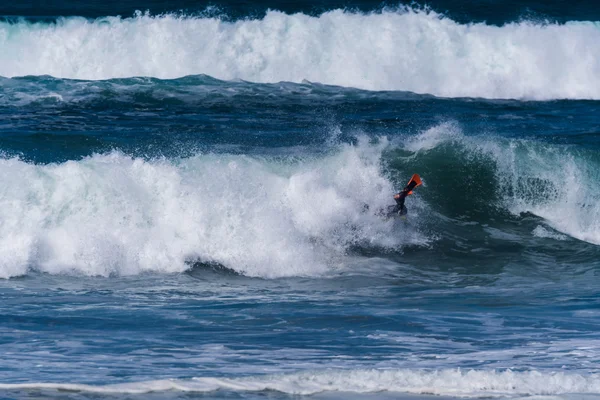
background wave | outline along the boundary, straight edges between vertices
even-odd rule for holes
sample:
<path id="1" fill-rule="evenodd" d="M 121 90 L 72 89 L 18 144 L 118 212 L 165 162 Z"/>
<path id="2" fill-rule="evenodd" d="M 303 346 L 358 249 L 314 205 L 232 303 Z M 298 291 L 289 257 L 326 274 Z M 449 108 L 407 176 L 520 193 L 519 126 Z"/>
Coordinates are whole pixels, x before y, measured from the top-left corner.
<path id="1" fill-rule="evenodd" d="M 600 31 L 596 22 L 568 22 L 564 24 L 547 24 L 524 21 L 495 26 L 482 23 L 460 24 L 437 13 L 404 9 L 365 14 L 334 10 L 315 17 L 300 13 L 291 15 L 271 10 L 261 19 L 249 19 L 230 22 L 216 17 L 188 17 L 169 14 L 160 16 L 138 15 L 132 18 L 107 17 L 91 20 L 76 17 L 62 18 L 54 22 L 0 22 L 0 75 L 7 77 L 30 75 L 50 75 L 54 77 L 92 80 L 139 76 L 170 78 L 200 74 L 226 80 L 240 79 L 257 82 L 308 81 L 373 90 L 398 90 L 452 97 L 551 99 L 600 99 L 600 62 L 594 55 L 600 51 Z"/>

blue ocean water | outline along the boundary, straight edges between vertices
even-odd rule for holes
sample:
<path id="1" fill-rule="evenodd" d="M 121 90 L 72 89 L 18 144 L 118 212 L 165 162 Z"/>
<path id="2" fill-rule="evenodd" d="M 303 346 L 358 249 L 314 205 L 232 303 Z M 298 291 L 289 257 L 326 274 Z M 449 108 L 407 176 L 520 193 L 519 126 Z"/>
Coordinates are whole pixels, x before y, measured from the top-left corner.
<path id="1" fill-rule="evenodd" d="M 495 1 L 437 0 L 424 4 L 295 0 L 282 2 L 109 1 L 99 2 L 30 1 L 0 4 L 0 397 L 75 399 L 443 399 L 470 398 L 592 399 L 600 397 L 600 8 L 592 1 Z M 385 219 L 380 213 L 415 172 L 424 182 L 407 201 L 407 219 Z"/>

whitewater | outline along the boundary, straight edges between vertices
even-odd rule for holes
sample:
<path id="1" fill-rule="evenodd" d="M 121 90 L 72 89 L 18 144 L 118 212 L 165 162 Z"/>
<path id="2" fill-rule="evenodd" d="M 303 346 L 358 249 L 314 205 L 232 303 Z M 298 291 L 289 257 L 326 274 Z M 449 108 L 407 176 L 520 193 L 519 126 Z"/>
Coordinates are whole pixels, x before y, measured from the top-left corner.
<path id="1" fill-rule="evenodd" d="M 188 261 L 216 263 L 246 275 L 268 277 L 319 275 L 341 263 L 345 250 L 351 245 L 359 243 L 389 247 L 400 245 L 407 234 L 392 236 L 393 222 L 362 211 L 365 204 L 383 208 L 393 193 L 392 184 L 382 175 L 379 164 L 384 141 L 378 147 L 363 143 L 357 147 L 344 146 L 329 157 L 301 162 L 270 161 L 241 156 L 206 154 L 187 159 L 147 161 L 129 157 L 117 152 L 59 164 L 34 165 L 15 158 L 0 160 L 0 178 L 3 182 L 1 208 L 5 211 L 0 228 L 0 276 L 6 278 L 26 274 L 30 268 L 48 273 L 78 272 L 87 275 L 125 275 L 151 271 L 165 273 L 189 270 Z M 415 234 L 407 243 L 427 240 Z"/>
<path id="2" fill-rule="evenodd" d="M 132 17 L 104 17 L 92 20 L 79 17 L 64 17 L 52 22 L 31 22 L 23 20 L 6 20 L 0 23 L 0 76 L 48 75 L 59 78 L 94 80 L 134 77 L 152 77 L 169 79 L 202 74 L 224 80 L 241 80 L 263 83 L 307 81 L 369 90 L 404 91 L 447 97 L 507 98 L 537 100 L 560 99 L 600 99 L 600 85 L 600 33 L 598 22 L 574 21 L 562 24 L 532 20 L 505 23 L 501 26 L 488 25 L 484 22 L 461 24 L 435 12 L 402 7 L 398 9 L 367 13 L 335 10 L 316 16 L 269 11 L 260 19 L 246 18 L 232 21 L 224 17 L 138 13 Z"/>

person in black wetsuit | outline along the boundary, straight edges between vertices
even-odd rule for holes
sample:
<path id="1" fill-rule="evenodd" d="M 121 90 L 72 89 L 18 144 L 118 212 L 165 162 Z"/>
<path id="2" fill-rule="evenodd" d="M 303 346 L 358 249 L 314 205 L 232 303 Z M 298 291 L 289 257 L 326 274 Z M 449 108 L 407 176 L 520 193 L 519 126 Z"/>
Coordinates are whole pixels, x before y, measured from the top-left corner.
<path id="1" fill-rule="evenodd" d="M 390 213 L 399 214 L 397 215 L 403 216 L 407 214 L 407 209 L 405 205 L 405 200 L 408 195 L 410 191 L 407 187 L 400 192 L 394 195 L 394 199 L 396 203 L 396 205 L 391 207 Z"/>
<path id="2" fill-rule="evenodd" d="M 412 190 L 418 186 L 422 183 L 420 178 L 418 174 L 414 174 L 413 176 L 405 188 L 400 192 L 394 195 L 394 199 L 397 205 L 388 207 L 388 216 L 392 216 L 396 214 L 403 216 L 407 214 L 407 209 L 405 205 L 405 200 L 408 195 L 412 194 Z"/>

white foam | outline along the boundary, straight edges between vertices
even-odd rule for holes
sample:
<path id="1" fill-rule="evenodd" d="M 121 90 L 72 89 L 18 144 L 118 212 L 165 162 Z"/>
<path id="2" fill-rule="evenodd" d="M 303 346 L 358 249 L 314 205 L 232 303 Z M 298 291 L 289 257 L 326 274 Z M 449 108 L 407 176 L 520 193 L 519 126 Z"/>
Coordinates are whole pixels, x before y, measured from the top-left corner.
<path id="1" fill-rule="evenodd" d="M 0 390 L 16 390 L 49 389 L 111 394 L 140 394 L 152 392 L 176 391 L 205 393 L 220 390 L 228 390 L 237 392 L 262 391 L 270 390 L 293 395 L 311 395 L 316 393 L 338 391 L 354 393 L 395 392 L 403 393 L 447 395 L 462 397 L 493 397 L 546 396 L 572 394 L 600 394 L 600 374 L 581 375 L 576 373 L 529 371 L 525 372 L 486 370 L 462 370 L 458 369 L 426 370 L 392 369 L 388 370 L 368 369 L 356 370 L 326 370 L 277 375 L 254 376 L 241 378 L 216 378 L 206 377 L 187 380 L 162 380 L 101 386 L 61 383 L 36 383 L 0 384 Z"/>
<path id="2" fill-rule="evenodd" d="M 208 154 L 177 161 L 133 159 L 120 153 L 93 156 L 82 160 L 48 165 L 35 165 L 15 159 L 0 159 L 0 278 L 25 274 L 30 267 L 50 274 L 75 273 L 88 275 L 135 274 L 146 271 L 176 272 L 188 269 L 187 260 L 216 262 L 247 275 L 265 277 L 321 275 L 340 266 L 349 247 L 355 244 L 398 247 L 404 242 L 419 242 L 426 239 L 406 228 L 403 235 L 392 234 L 395 225 L 374 215 L 375 209 L 390 203 L 394 189 L 380 170 L 380 157 L 386 140 L 374 145 L 363 139 L 357 146 L 344 145 L 331 155 L 316 159 L 283 163 L 279 161 L 241 156 Z M 374 206 L 371 212 L 362 212 L 364 203 Z"/>
<path id="3" fill-rule="evenodd" d="M 593 56 L 600 53 L 600 31 L 594 22 L 570 22 L 563 24 L 510 23 L 500 27 L 483 24 L 460 24 L 433 12 L 401 10 L 364 14 L 334 10 L 315 17 L 299 13 L 291 15 L 270 10 L 263 19 L 248 19 L 230 22 L 216 18 L 167 15 L 154 17 L 141 14 L 131 18 L 107 17 L 92 21 L 77 17 L 61 19 L 55 23 L 0 22 L 0 75 L 8 77 L 28 75 L 51 75 L 56 77 L 94 80 L 138 76 L 173 78 L 189 75 L 204 74 L 227 80 L 240 79 L 257 82 L 308 81 L 374 90 L 399 90 L 453 97 L 516 98 L 547 99 L 561 98 L 600 99 L 600 58 Z"/>
<path id="4" fill-rule="evenodd" d="M 497 173 L 502 193 L 509 193 L 504 200 L 507 208 L 515 214 L 529 212 L 545 219 L 551 228 L 575 238 L 595 244 L 600 244 L 600 193 L 597 188 L 600 177 L 596 163 L 582 152 L 568 146 L 536 144 L 525 140 L 513 140 L 494 155 L 498 166 Z M 554 239 L 559 239 L 560 235 L 553 235 Z M 533 233 L 543 234 L 540 229 Z"/>
<path id="5" fill-rule="evenodd" d="M 533 230 L 532 234 L 537 237 L 544 238 L 549 238 L 562 241 L 567 240 L 567 236 L 559 233 L 554 232 L 540 225 L 539 225 Z"/>

